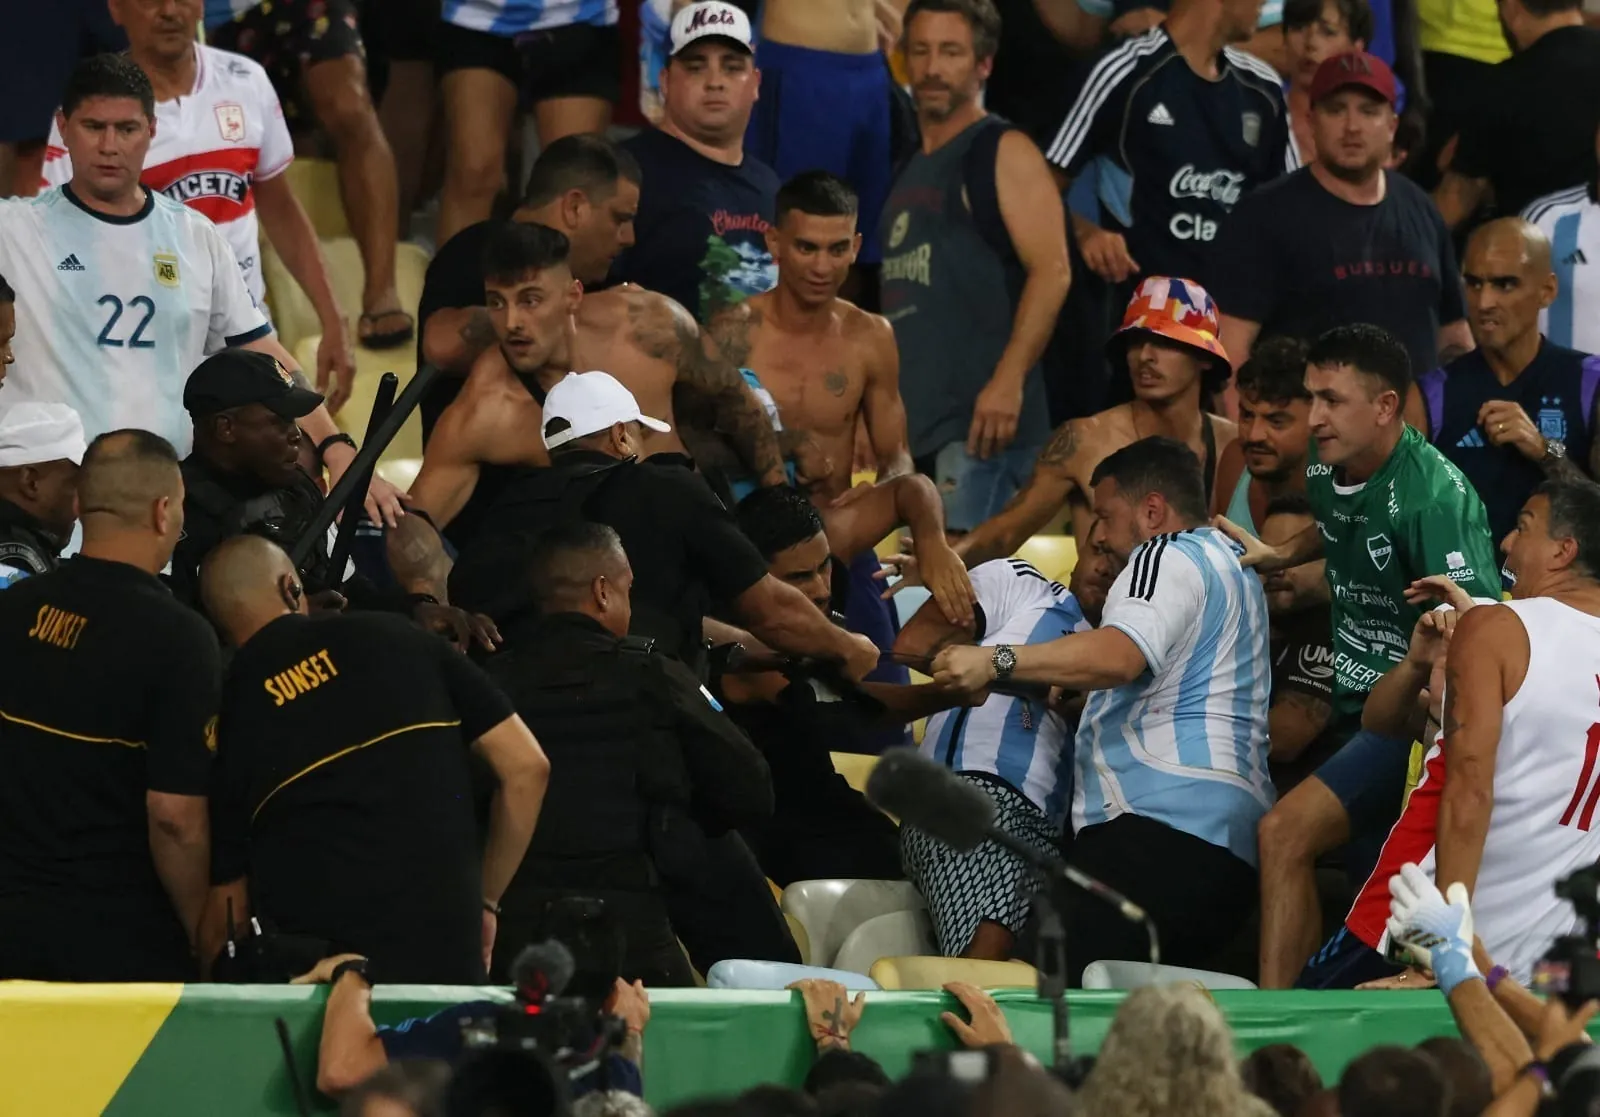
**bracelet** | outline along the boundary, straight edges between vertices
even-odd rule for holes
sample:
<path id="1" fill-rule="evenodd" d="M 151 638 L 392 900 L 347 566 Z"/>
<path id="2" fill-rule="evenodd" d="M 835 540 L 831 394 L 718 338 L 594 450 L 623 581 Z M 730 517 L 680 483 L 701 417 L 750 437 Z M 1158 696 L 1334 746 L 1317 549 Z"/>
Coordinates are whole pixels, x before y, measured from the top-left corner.
<path id="1" fill-rule="evenodd" d="M 1544 1062 L 1536 1060 L 1521 1068 L 1518 1072 L 1518 1077 L 1526 1076 L 1534 1080 L 1539 1089 L 1541 1098 L 1546 1099 L 1554 1098 L 1556 1092 L 1550 1080 L 1548 1068 Z"/>
<path id="2" fill-rule="evenodd" d="M 500 916 L 502 911 L 500 903 L 485 897 L 482 902 L 484 910 L 498 917 Z"/>
<path id="3" fill-rule="evenodd" d="M 340 431 L 325 438 L 316 444 L 315 448 L 320 458 L 324 456 L 327 447 L 336 443 L 341 443 L 348 446 L 354 451 L 358 449 L 357 444 L 350 434 Z"/>
<path id="4" fill-rule="evenodd" d="M 1484 979 L 1486 986 L 1492 994 L 1501 980 L 1508 976 L 1509 972 L 1503 965 L 1494 965 Z"/>

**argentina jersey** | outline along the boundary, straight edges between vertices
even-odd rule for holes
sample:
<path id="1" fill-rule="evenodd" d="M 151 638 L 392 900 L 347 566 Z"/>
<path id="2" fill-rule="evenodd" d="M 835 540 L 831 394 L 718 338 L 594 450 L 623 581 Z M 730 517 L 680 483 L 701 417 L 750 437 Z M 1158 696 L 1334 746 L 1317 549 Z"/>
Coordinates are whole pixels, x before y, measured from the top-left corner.
<path id="1" fill-rule="evenodd" d="M 463 28 L 504 36 L 581 24 L 604 26 L 615 25 L 618 20 L 618 0 L 444 0 L 441 13 L 444 21 Z"/>
<path id="2" fill-rule="evenodd" d="M 1259 577 L 1239 564 L 1238 549 L 1216 529 L 1204 527 L 1154 537 L 1137 549 L 1109 592 L 1100 628 L 1120 630 L 1137 645 L 1149 668 L 1133 683 L 1089 694 L 1076 737 L 1076 785 L 1072 810 L 1074 833 L 1129 813 L 1146 817 L 1224 848 L 1251 865 L 1257 865 L 1257 824 L 1275 800 L 1268 772 L 1268 712 L 1271 666 L 1267 609 Z"/>
<path id="3" fill-rule="evenodd" d="M 1551 343 L 1588 354 L 1600 353 L 1600 207 L 1592 187 L 1582 186 L 1548 195 L 1530 204 L 1522 216 L 1540 229 L 1550 241 L 1552 268 L 1558 279 L 1557 295 L 1551 305 L 1540 313 L 1539 329 Z"/>
<path id="4" fill-rule="evenodd" d="M 182 391 L 191 371 L 209 354 L 265 337 L 271 329 L 251 297 L 231 248 L 206 216 L 151 190 L 141 211 L 129 217 L 110 217 L 88 208 L 66 186 L 46 190 L 35 198 L 0 200 L 0 269 L 16 291 L 15 365 L 5 381 L 8 400 L 67 403 L 80 414 L 88 440 L 113 429 L 136 427 L 158 433 L 186 457 L 192 445 L 193 425 L 182 405 Z"/>
<path id="5" fill-rule="evenodd" d="M 955 771 L 985 773 L 1005 781 L 1040 809 L 1057 827 L 1063 822 L 1071 788 L 1071 758 L 1064 721 L 1040 700 L 992 694 L 982 706 L 940 712 L 929 718 L 920 750 Z M 978 604 L 977 642 L 983 646 L 1038 644 L 1091 628 L 1073 594 L 1064 586 L 1049 579 L 1024 560 L 1008 559 L 983 563 L 969 572 Z"/>
<path id="6" fill-rule="evenodd" d="M 1218 80 L 1212 81 L 1197 75 L 1161 26 L 1112 48 L 1096 65 L 1046 153 L 1048 161 L 1076 179 L 1097 159 L 1098 189 L 1104 227 L 1124 234 L 1129 252 L 1143 275 L 1185 276 L 1209 287 L 1216 240 L 1224 219 L 1243 195 L 1299 165 L 1289 138 L 1287 111 L 1277 74 L 1268 64 L 1243 51 L 1226 46 L 1217 58 Z"/>

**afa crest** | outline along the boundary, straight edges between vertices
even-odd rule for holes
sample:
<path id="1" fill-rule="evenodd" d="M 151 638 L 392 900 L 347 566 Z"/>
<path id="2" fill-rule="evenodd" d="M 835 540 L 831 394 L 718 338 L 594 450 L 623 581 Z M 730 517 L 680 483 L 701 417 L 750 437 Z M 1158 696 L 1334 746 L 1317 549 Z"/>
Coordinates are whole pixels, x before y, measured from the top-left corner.
<path id="1" fill-rule="evenodd" d="M 164 286 L 176 288 L 180 285 L 179 263 L 177 255 L 172 253 L 156 253 L 153 258 L 153 265 L 154 275 L 158 283 Z"/>

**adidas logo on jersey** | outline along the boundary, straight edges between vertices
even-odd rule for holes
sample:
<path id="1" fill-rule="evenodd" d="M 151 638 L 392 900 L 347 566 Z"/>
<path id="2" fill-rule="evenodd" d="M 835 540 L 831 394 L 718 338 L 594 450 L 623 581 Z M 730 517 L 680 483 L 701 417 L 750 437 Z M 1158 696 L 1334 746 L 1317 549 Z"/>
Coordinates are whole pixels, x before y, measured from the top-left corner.
<path id="1" fill-rule="evenodd" d="M 88 270 L 79 260 L 75 254 L 71 254 L 57 265 L 57 270 L 65 272 L 82 272 Z"/>
<path id="2" fill-rule="evenodd" d="M 1478 429 L 1474 428 L 1466 433 L 1455 445 L 1459 448 L 1482 448 L 1487 444 Z"/>
<path id="3" fill-rule="evenodd" d="M 1171 113 L 1163 103 L 1158 102 L 1147 116 L 1147 123 L 1170 126 L 1175 125 L 1175 120 Z"/>
<path id="4" fill-rule="evenodd" d="M 1581 248 L 1576 249 L 1561 261 L 1567 265 L 1587 265 L 1587 260 L 1585 255 Z"/>

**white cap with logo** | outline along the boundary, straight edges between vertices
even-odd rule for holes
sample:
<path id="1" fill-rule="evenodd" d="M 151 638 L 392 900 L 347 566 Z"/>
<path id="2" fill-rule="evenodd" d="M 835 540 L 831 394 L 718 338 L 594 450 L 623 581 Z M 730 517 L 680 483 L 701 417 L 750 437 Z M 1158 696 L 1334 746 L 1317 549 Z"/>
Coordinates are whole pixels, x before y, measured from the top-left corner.
<path id="1" fill-rule="evenodd" d="M 7 406 L 0 404 L 0 469 L 63 460 L 80 464 L 87 448 L 84 428 L 80 416 L 71 406 L 59 403 L 20 402 Z"/>
<path id="2" fill-rule="evenodd" d="M 716 37 L 728 39 L 753 53 L 754 41 L 749 18 L 743 10 L 722 0 L 702 0 L 679 11 L 672 21 L 670 28 L 670 53 L 674 56 L 690 44 L 703 38 Z"/>
<path id="3" fill-rule="evenodd" d="M 632 393 L 614 377 L 602 370 L 580 373 L 572 372 L 548 391 L 543 407 L 544 443 L 547 449 L 553 449 L 576 439 L 603 431 L 618 423 L 637 422 L 654 431 L 667 434 L 673 428 L 664 421 L 642 415 Z M 549 430 L 553 420 L 564 420 L 567 426 L 553 434 Z"/>

